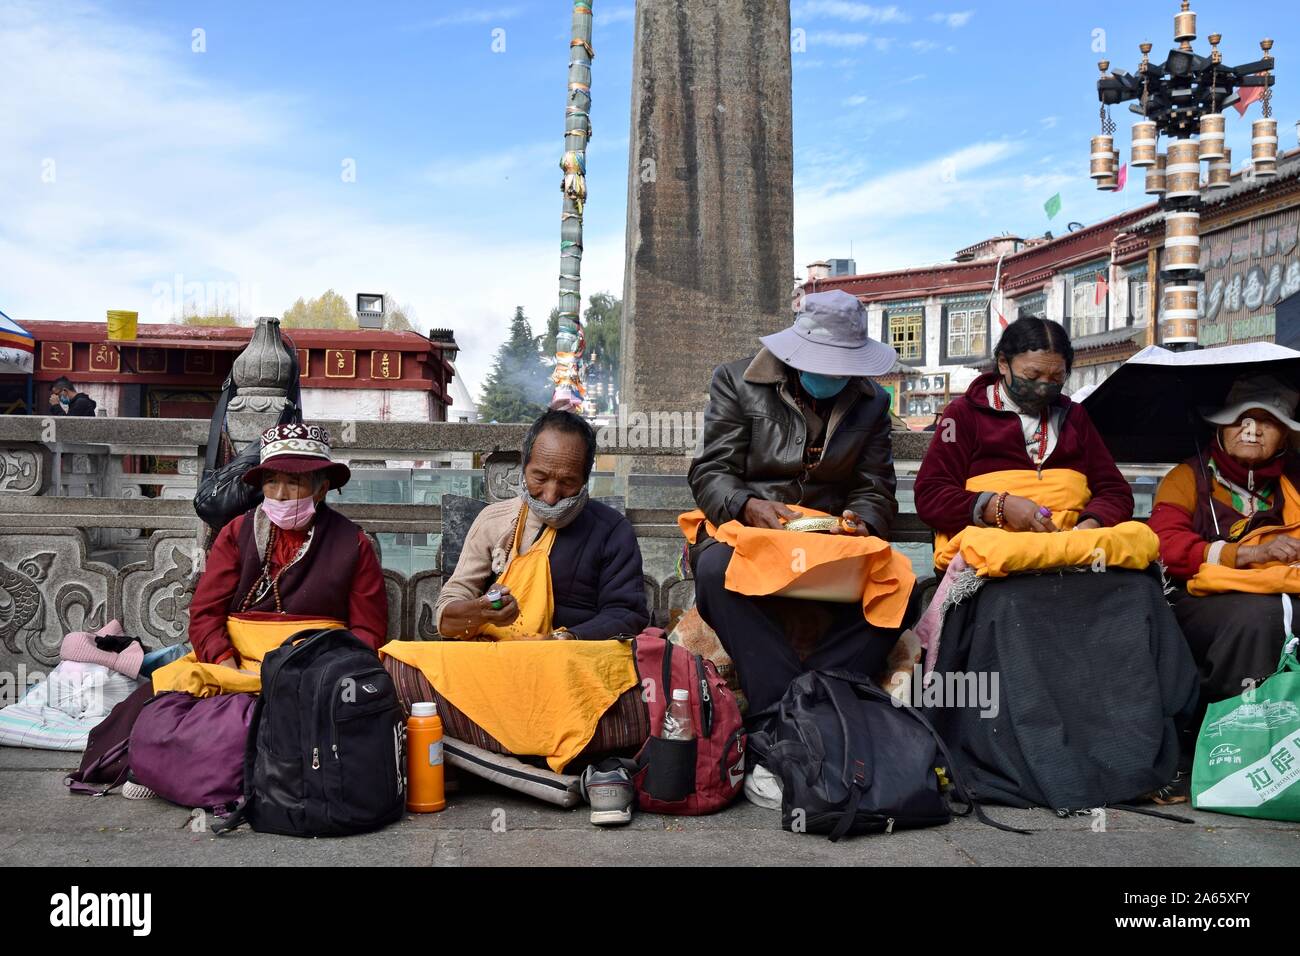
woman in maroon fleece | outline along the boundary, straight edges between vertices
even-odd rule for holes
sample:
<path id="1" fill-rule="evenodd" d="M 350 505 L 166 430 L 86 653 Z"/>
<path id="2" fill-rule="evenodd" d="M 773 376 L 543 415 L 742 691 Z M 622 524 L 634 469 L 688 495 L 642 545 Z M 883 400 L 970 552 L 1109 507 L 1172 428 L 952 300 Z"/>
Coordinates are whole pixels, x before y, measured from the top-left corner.
<path id="1" fill-rule="evenodd" d="M 997 706 L 978 715 L 957 701 L 946 701 L 933 716 L 970 788 L 994 802 L 1072 810 L 1130 800 L 1163 787 L 1176 777 L 1179 721 L 1190 712 L 1195 695 L 1195 669 L 1162 591 L 1159 575 L 1150 571 L 1050 571 L 979 580 L 958 555 L 949 565 L 935 600 L 941 603 L 918 628 L 941 687 L 967 675 L 998 675 Z M 1033 535 L 1112 526 L 1132 519 L 1133 495 L 1084 409 L 1061 394 L 1074 357 L 1069 337 L 1060 323 L 1026 316 L 1007 327 L 995 349 L 997 371 L 979 376 L 939 421 L 914 485 L 916 513 L 941 535 L 952 536 L 970 526 L 1003 528 L 1030 543 Z M 1072 488 L 1073 506 L 1035 491 L 1052 486 Z"/>

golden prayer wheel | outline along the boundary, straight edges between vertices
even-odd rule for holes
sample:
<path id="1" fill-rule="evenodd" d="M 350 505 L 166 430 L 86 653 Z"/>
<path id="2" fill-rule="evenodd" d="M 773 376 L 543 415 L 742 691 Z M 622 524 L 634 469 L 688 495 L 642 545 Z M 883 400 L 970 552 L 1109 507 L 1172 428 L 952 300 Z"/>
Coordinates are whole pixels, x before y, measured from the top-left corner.
<path id="1" fill-rule="evenodd" d="M 1111 171 L 1109 175 L 1103 178 L 1097 180 L 1097 189 L 1101 191 L 1115 191 L 1119 189 L 1118 178 L 1118 174 L 1119 154 L 1118 150 L 1112 150 L 1112 156 Z"/>
<path id="2" fill-rule="evenodd" d="M 1180 12 L 1175 15 L 1174 38 L 1177 42 L 1190 41 L 1196 39 L 1196 14 L 1189 9 L 1190 5 L 1189 0 L 1183 0 Z"/>
<path id="3" fill-rule="evenodd" d="M 1116 170 L 1115 161 L 1116 154 L 1113 145 L 1113 137 L 1109 135 L 1099 135 L 1091 138 L 1091 149 L 1090 178 L 1097 179 L 1113 178 Z"/>
<path id="4" fill-rule="evenodd" d="M 1166 181 L 1166 198 L 1188 198 L 1200 196 L 1200 184 L 1199 145 L 1194 139 L 1173 141 L 1169 144 L 1167 152 Z"/>
<path id="5" fill-rule="evenodd" d="M 1131 166 L 1136 167 L 1151 167 L 1155 164 L 1158 151 L 1156 122 L 1144 120 L 1134 124 L 1132 131 Z"/>
<path id="6" fill-rule="evenodd" d="M 1145 193 L 1155 195 L 1163 195 L 1166 190 L 1166 155 L 1158 152 L 1155 164 L 1146 170 L 1146 184 Z"/>
<path id="7" fill-rule="evenodd" d="M 1260 118 L 1252 122 L 1252 164 L 1255 176 L 1276 176 L 1276 161 L 1278 145 L 1277 134 L 1277 120 L 1273 118 Z"/>
<path id="8" fill-rule="evenodd" d="M 1168 272 L 1193 272 L 1199 269 L 1200 257 L 1199 212 L 1169 212 L 1166 217 L 1166 228 L 1164 270 Z"/>
<path id="9" fill-rule="evenodd" d="M 1223 157 L 1210 162 L 1208 174 L 1208 188 L 1212 190 L 1226 188 L 1231 185 L 1231 152 L 1230 148 L 1225 147 Z"/>
<path id="10" fill-rule="evenodd" d="M 1224 143 L 1225 135 L 1225 116 L 1220 113 L 1210 113 L 1202 116 L 1200 123 L 1199 148 L 1199 159 L 1204 160 L 1212 160 L 1221 158 L 1225 147 Z"/>

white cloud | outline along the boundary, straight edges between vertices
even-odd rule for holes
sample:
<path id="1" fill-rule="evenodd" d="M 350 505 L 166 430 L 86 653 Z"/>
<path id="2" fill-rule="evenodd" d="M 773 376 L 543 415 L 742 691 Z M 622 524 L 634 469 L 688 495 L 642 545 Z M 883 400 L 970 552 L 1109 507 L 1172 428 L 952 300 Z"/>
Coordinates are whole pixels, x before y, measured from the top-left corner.
<path id="1" fill-rule="evenodd" d="M 409 29 L 438 29 L 449 26 L 457 26 L 475 24 L 488 24 L 511 20 L 518 17 L 522 11 L 519 7 L 489 9 L 464 9 L 457 12 L 425 20 L 412 25 Z"/>
<path id="2" fill-rule="evenodd" d="M 794 6 L 791 13 L 792 21 L 821 16 L 854 22 L 885 23 L 910 23 L 911 17 L 894 5 L 879 7 L 868 4 L 843 0 L 804 0 Z"/>
<path id="3" fill-rule="evenodd" d="M 807 40 L 810 45 L 819 45 L 840 48 L 859 48 L 869 46 L 880 52 L 888 52 L 894 42 L 893 38 L 873 36 L 865 33 L 820 31 L 808 35 Z"/>
<path id="4" fill-rule="evenodd" d="M 984 237 L 979 233 L 1014 228 L 1015 222 L 1036 221 L 1033 206 L 1042 207 L 1037 191 L 1026 193 L 1020 176 L 1008 170 L 1008 161 L 1026 148 L 1024 143 L 1000 140 L 973 145 L 910 167 L 848 182 L 811 183 L 804 177 L 797 178 L 794 210 L 796 263 L 810 262 L 853 241 L 860 270 L 877 271 L 948 260 L 955 250 Z M 1055 175 L 1034 177 L 1034 186 L 1044 187 L 1057 181 Z M 965 222 L 970 234 L 953 235 L 953 219 Z"/>
<path id="5" fill-rule="evenodd" d="M 950 29 L 956 29 L 966 25 L 973 16 L 975 11 L 971 10 L 967 11 L 950 13 L 935 13 L 930 15 L 927 19 L 931 22 L 946 24 Z"/>
<path id="6" fill-rule="evenodd" d="M 861 94 L 857 94 L 847 97 L 842 100 L 843 107 L 855 107 L 863 105 L 869 102 L 869 98 Z"/>
<path id="7" fill-rule="evenodd" d="M 1041 118 L 1040 123 L 1044 129 L 1051 129 L 1057 126 L 1059 118 L 1053 115 Z"/>
<path id="8" fill-rule="evenodd" d="M 940 47 L 940 44 L 929 40 L 914 40 L 909 43 L 909 47 L 916 52 L 923 53 L 930 52 Z"/>

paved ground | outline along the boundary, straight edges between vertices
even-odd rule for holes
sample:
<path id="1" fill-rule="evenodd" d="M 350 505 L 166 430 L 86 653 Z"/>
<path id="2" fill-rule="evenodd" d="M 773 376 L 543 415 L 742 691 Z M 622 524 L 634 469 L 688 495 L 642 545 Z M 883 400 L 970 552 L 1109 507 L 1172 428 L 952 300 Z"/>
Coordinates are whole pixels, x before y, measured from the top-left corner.
<path id="1" fill-rule="evenodd" d="M 585 809 L 560 810 L 470 778 L 443 813 L 411 816 L 379 833 L 342 839 L 307 840 L 252 833 L 247 829 L 219 838 L 191 831 L 188 812 L 158 800 L 128 801 L 116 795 L 96 799 L 68 793 L 62 783 L 63 771 L 75 765 L 80 756 L 0 747 L 0 860 L 31 865 L 436 865 L 443 866 L 656 864 L 679 865 L 951 865 L 1144 866 L 1300 864 L 1300 826 L 1188 811 L 1196 825 L 1179 824 L 1119 811 L 1108 811 L 1105 832 L 1093 832 L 1091 818 L 1059 819 L 1046 811 L 991 810 L 998 820 L 1041 830 L 1030 836 L 1003 833 L 966 819 L 935 829 L 853 838 L 832 846 L 824 837 L 790 834 L 779 829 L 779 815 L 742 801 L 722 813 L 700 819 L 639 814 L 628 827 L 608 830 L 590 826 Z"/>

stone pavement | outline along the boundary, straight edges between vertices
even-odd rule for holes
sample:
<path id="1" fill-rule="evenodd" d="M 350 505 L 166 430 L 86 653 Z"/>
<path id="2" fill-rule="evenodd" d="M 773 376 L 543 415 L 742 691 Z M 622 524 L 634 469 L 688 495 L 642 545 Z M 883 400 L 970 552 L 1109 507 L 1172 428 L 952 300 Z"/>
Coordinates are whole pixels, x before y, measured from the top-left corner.
<path id="1" fill-rule="evenodd" d="M 1001 832 L 966 818 L 934 829 L 852 838 L 833 845 L 823 837 L 787 833 L 779 829 L 779 815 L 741 801 L 718 815 L 694 818 L 638 814 L 627 828 L 601 829 L 589 825 L 585 808 L 564 811 L 470 778 L 441 814 L 412 815 L 379 833 L 347 838 L 309 840 L 251 833 L 247 828 L 220 838 L 191 831 L 188 812 L 159 800 L 127 801 L 116 794 L 97 799 L 68 793 L 62 783 L 63 772 L 76 765 L 80 755 L 0 747 L 0 861 L 11 864 L 72 866 L 339 865 L 828 865 L 1235 866 L 1300 864 L 1300 826 L 1187 811 L 1195 826 L 1108 810 L 1104 832 L 1093 832 L 1091 817 L 1060 819 L 1048 812 L 991 808 L 990 815 L 1002 822 L 1040 830 L 1029 837 Z"/>

